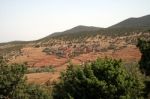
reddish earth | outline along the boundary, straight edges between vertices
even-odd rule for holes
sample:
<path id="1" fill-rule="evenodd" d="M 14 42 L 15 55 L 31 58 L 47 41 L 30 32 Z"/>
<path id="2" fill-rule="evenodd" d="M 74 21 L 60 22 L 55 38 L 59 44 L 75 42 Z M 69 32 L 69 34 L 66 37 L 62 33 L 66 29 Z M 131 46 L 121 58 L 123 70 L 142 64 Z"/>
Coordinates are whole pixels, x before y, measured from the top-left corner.
<path id="1" fill-rule="evenodd" d="M 55 66 L 55 70 L 57 70 L 53 73 L 36 73 L 28 74 L 26 75 L 28 80 L 28 82 L 33 83 L 43 84 L 48 81 L 50 81 L 57 80 L 59 77 L 61 72 L 65 70 L 67 66 L 68 59 L 64 58 L 59 58 L 58 60 L 58 57 L 51 55 L 47 55 L 44 53 L 40 51 L 41 52 L 35 51 L 40 49 L 31 49 L 30 50 L 32 54 L 32 50 L 34 54 L 30 55 L 29 58 L 25 58 L 26 61 L 31 62 L 30 64 L 35 61 L 34 66 L 38 66 L 51 65 Z M 134 46 L 129 46 L 126 48 L 124 48 L 120 50 L 118 50 L 114 52 L 111 50 L 110 50 L 106 52 L 93 53 L 83 54 L 73 58 L 71 61 L 74 64 L 81 64 L 85 62 L 95 60 L 97 57 L 102 58 L 109 57 L 117 59 L 121 59 L 126 62 L 137 61 L 139 61 L 141 56 L 140 51 Z M 21 56 L 20 58 L 22 58 Z"/>
<path id="2" fill-rule="evenodd" d="M 59 79 L 60 75 L 61 72 L 66 69 L 67 65 L 67 64 L 57 67 L 55 67 L 55 70 L 57 71 L 48 73 L 46 72 L 40 73 L 36 73 L 26 74 L 27 80 L 27 82 L 32 83 L 41 84 L 45 84 L 46 82 L 50 82 L 57 81 Z"/>
<path id="3" fill-rule="evenodd" d="M 45 82 L 49 81 L 53 82 L 51 81 L 56 81 L 57 80 L 59 76 L 58 72 L 52 73 L 48 73 L 42 72 L 44 73 L 33 73 L 25 75 L 27 76 L 27 81 L 30 83 L 43 84 L 45 84 Z"/>
<path id="4" fill-rule="evenodd" d="M 33 48 L 29 47 L 27 48 L 23 48 L 22 51 L 22 55 L 19 56 L 15 59 L 11 60 L 11 63 L 20 63 L 27 62 L 29 66 L 34 67 L 39 67 L 52 65 L 53 66 L 59 66 L 64 64 L 68 61 L 67 60 L 66 58 L 58 58 L 57 56 L 53 55 L 46 55 L 46 53 L 42 52 L 43 48 Z"/>

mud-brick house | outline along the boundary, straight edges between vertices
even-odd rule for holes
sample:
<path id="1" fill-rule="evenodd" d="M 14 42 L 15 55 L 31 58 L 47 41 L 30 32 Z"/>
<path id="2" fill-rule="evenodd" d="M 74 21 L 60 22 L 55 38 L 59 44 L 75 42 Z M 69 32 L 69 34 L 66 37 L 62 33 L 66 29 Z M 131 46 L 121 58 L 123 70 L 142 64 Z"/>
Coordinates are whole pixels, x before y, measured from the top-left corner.
<path id="1" fill-rule="evenodd" d="M 87 45 L 84 50 L 84 53 L 89 53 L 93 51 L 93 46 L 89 45 Z"/>
<path id="2" fill-rule="evenodd" d="M 100 44 L 93 44 L 91 45 L 92 49 L 92 52 L 99 52 L 101 49 Z"/>
<path id="3" fill-rule="evenodd" d="M 55 54 L 60 57 L 64 57 L 65 55 L 65 51 L 62 47 L 57 49 L 56 50 Z"/>
<path id="4" fill-rule="evenodd" d="M 68 57 L 72 56 L 73 50 L 72 48 L 67 48 L 65 51 L 66 54 L 65 55 L 66 58 L 70 58 Z"/>
<path id="5" fill-rule="evenodd" d="M 76 49 L 75 47 L 72 51 L 72 56 L 78 56 L 81 52 L 79 48 L 77 47 Z"/>

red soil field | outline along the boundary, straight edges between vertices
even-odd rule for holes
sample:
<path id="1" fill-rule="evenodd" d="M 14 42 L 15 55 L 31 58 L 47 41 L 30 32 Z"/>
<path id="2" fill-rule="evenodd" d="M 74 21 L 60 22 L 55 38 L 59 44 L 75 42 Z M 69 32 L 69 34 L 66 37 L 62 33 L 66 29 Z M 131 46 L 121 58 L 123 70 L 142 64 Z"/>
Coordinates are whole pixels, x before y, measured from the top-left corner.
<path id="1" fill-rule="evenodd" d="M 60 76 L 60 72 L 64 71 L 66 69 L 68 62 L 67 64 L 68 60 L 69 59 L 63 58 L 59 58 L 58 60 L 58 57 L 49 55 L 46 55 L 42 52 L 39 53 L 35 55 L 38 55 L 36 56 L 40 55 L 40 57 L 37 57 L 37 59 L 35 59 L 35 56 L 34 59 L 35 60 L 39 60 L 33 62 L 37 62 L 33 65 L 35 66 L 39 66 L 37 67 L 41 66 L 53 64 L 54 67 L 56 71 L 53 73 L 36 73 L 28 74 L 26 75 L 29 83 L 34 83 L 43 84 L 48 81 L 50 81 L 52 82 L 54 79 L 55 81 L 58 80 L 59 76 Z M 94 53 L 82 54 L 69 60 L 74 64 L 81 64 L 85 62 L 92 61 L 99 57 L 100 58 L 110 57 L 109 58 L 121 59 L 126 62 L 130 62 L 134 61 L 138 62 L 140 60 L 141 54 L 139 50 L 139 49 L 134 46 L 129 46 L 129 47 L 121 49 L 122 50 L 118 50 L 114 52 L 111 50 L 110 50 L 106 52 L 105 52 Z M 32 58 L 34 55 L 36 51 L 35 51 L 32 57 L 32 55 L 31 55 L 29 59 L 26 60 L 30 62 L 30 60 L 33 61 L 33 60 Z"/>

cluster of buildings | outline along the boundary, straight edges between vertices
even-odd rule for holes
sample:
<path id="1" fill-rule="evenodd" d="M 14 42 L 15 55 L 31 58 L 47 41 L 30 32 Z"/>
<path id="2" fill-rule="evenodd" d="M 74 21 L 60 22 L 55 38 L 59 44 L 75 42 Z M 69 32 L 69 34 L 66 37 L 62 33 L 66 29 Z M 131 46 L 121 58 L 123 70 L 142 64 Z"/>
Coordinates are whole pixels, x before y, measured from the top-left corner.
<path id="1" fill-rule="evenodd" d="M 68 57 L 73 57 L 77 56 L 81 54 L 84 54 L 92 52 L 100 52 L 101 50 L 100 44 L 71 44 L 69 45 L 63 45 L 57 46 L 45 47 L 47 48 L 43 49 L 43 52 L 47 53 L 49 55 L 55 55 L 61 57 L 70 58 Z"/>

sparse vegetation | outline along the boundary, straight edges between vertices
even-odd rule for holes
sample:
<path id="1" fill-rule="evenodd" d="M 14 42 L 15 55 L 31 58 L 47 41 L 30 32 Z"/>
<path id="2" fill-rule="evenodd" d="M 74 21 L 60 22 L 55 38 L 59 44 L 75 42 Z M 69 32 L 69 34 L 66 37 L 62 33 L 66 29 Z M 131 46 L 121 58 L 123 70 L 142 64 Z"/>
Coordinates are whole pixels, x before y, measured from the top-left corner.
<path id="1" fill-rule="evenodd" d="M 0 55 L 1 55 L 8 59 L 13 59 L 15 60 L 17 56 L 22 56 L 20 60 L 26 59 L 33 65 L 38 61 L 40 65 L 43 64 L 53 56 L 54 59 L 50 61 L 59 60 L 59 64 L 63 65 L 68 62 L 65 61 L 71 59 L 74 61 L 81 62 L 83 61 L 77 56 L 81 56 L 84 62 L 90 58 L 94 58 L 99 51 L 101 56 L 107 55 L 107 51 L 110 50 L 109 55 L 112 54 L 113 58 L 116 55 L 120 55 L 119 53 L 115 53 L 115 51 L 131 46 L 133 47 L 131 53 L 135 51 L 133 45 L 137 45 L 141 51 L 142 55 L 139 65 L 128 64 L 124 65 L 120 60 L 108 59 L 98 59 L 92 62 L 80 65 L 76 65 L 70 64 L 67 69 L 67 70 L 62 73 L 59 81 L 52 85 L 50 80 L 43 85 L 30 84 L 26 82 L 25 74 L 33 73 L 50 72 L 54 72 L 55 68 L 51 66 L 35 67 L 28 68 L 23 64 L 11 64 L 2 58 L 0 58 L 0 99 L 63 99 L 124 99 L 140 99 L 147 98 L 150 93 L 150 40 L 137 40 L 140 38 L 149 39 L 150 35 L 150 26 L 140 25 L 145 23 L 142 21 L 139 26 L 134 26 L 128 27 L 125 22 L 126 27 L 122 27 L 114 28 L 113 27 L 107 28 L 99 28 L 93 27 L 79 26 L 69 30 L 51 35 L 41 39 L 34 41 L 25 42 L 23 41 L 17 41 L 5 43 L 0 43 Z M 47 60 L 45 60 L 43 52 L 50 56 L 46 56 Z M 38 50 L 34 55 L 30 55 L 36 50 Z M 29 47 L 29 48 L 21 50 L 25 47 Z M 90 53 L 91 57 L 86 54 Z M 86 55 L 88 59 L 84 59 Z M 57 67 L 59 65 L 54 63 Z M 120 57 L 122 57 L 126 55 L 126 54 Z M 139 71 L 141 70 L 143 74 Z M 34 48 L 34 51 L 31 49 Z M 36 54 L 41 52 L 40 54 Z M 80 54 L 84 54 L 83 56 Z"/>
<path id="2" fill-rule="evenodd" d="M 42 67 L 35 67 L 29 68 L 27 69 L 27 73 L 35 73 L 48 72 L 54 72 L 56 70 L 51 66 L 46 66 Z"/>
<path id="3" fill-rule="evenodd" d="M 22 49 L 24 45 L 16 45 L 14 46 L 8 47 L 0 49 L 0 56 L 3 56 L 8 59 L 13 57 L 14 56 L 20 55 L 21 51 L 21 47 Z"/>
<path id="4" fill-rule="evenodd" d="M 36 45 L 33 47 L 38 48 L 40 47 L 40 45 Z"/>
<path id="5" fill-rule="evenodd" d="M 106 49 L 111 50 L 116 50 L 117 46 L 113 44 L 110 44 L 108 48 Z"/>
<path id="6" fill-rule="evenodd" d="M 50 48 L 44 48 L 42 52 L 45 52 L 48 56 L 49 54 L 50 56 L 51 52 Z"/>

